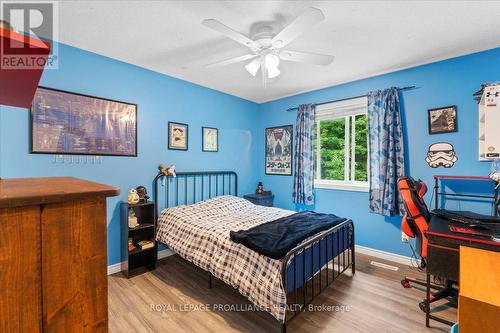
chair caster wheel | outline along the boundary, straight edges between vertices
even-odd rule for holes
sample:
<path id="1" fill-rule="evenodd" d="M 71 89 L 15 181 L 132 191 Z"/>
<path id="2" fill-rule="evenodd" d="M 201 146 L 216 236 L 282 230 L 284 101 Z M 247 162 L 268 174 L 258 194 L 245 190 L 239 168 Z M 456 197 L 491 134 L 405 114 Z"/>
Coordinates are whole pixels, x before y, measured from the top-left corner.
<path id="1" fill-rule="evenodd" d="M 401 285 L 405 288 L 410 288 L 410 282 L 408 280 L 404 279 L 402 280 L 401 281 Z"/>
<path id="2" fill-rule="evenodd" d="M 423 312 L 427 313 L 428 310 L 429 312 L 430 307 L 429 302 L 425 300 L 419 303 L 419 307 Z"/>

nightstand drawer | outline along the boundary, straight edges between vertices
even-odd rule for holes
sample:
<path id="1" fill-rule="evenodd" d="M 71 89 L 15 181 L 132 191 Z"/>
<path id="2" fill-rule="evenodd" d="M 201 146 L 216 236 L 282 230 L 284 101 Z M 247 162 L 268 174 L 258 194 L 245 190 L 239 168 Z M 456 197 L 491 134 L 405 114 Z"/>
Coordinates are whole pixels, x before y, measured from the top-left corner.
<path id="1" fill-rule="evenodd" d="M 264 195 L 252 194 L 248 194 L 250 195 L 245 195 L 244 198 L 257 205 L 272 207 L 274 199 L 274 195 Z"/>
<path id="2" fill-rule="evenodd" d="M 256 200 L 258 201 L 253 203 L 264 206 L 272 207 L 273 205 L 273 197 L 269 197 L 271 198 L 264 198 L 260 200 Z"/>

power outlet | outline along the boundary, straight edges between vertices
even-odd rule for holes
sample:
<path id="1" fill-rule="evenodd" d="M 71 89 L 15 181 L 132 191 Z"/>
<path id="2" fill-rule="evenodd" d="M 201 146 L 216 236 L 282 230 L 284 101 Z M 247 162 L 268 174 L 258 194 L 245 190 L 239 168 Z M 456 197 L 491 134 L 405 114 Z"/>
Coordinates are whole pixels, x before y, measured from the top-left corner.
<path id="1" fill-rule="evenodd" d="M 408 235 L 406 235 L 403 231 L 401 235 L 401 240 L 403 243 L 407 243 L 409 242 L 409 238 Z"/>

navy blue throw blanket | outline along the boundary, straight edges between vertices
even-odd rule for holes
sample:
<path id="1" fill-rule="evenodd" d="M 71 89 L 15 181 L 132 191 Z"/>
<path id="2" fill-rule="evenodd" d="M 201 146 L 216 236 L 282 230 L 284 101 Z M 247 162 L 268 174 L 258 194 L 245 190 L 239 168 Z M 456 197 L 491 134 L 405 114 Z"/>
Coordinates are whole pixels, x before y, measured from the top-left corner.
<path id="1" fill-rule="evenodd" d="M 257 252 L 273 259 L 282 259 L 286 253 L 303 241 L 321 231 L 329 229 L 346 220 L 335 215 L 331 214 L 326 214 L 309 211 L 304 211 L 298 213 L 256 226 L 250 229 L 230 232 L 230 237 L 233 242 L 240 243 Z"/>

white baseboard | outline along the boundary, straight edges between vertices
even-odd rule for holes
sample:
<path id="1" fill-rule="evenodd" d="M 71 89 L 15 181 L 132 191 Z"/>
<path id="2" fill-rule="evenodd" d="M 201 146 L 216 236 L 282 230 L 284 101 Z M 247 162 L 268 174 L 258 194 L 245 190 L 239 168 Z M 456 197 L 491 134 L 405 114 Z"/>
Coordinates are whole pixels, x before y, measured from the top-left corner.
<path id="1" fill-rule="evenodd" d="M 107 274 L 109 275 L 117 273 L 121 271 L 122 269 L 121 270 L 122 263 L 120 262 L 115 264 L 107 266 Z"/>
<path id="2" fill-rule="evenodd" d="M 415 264 L 415 260 L 410 257 L 379 250 L 367 247 L 356 245 L 354 250 L 358 253 L 365 254 L 374 257 L 402 264 L 411 266 L 413 261 Z"/>
<path id="3" fill-rule="evenodd" d="M 107 274 L 109 275 L 117 273 L 123 270 L 122 269 L 123 262 L 120 262 L 115 264 L 107 266 Z M 163 249 L 165 250 L 158 251 L 158 259 L 162 259 L 171 255 L 175 253 L 174 252 L 168 249 Z"/>
<path id="4" fill-rule="evenodd" d="M 402 264 L 412 266 L 412 261 L 411 257 L 396 254 L 367 247 L 356 245 L 354 250 L 358 253 L 365 254 L 374 257 Z M 120 272 L 122 269 L 122 262 L 111 265 L 108 266 L 108 275 L 114 274 Z M 169 256 L 174 254 L 174 252 L 168 249 L 165 249 L 158 252 L 158 259 L 162 259 Z"/>

